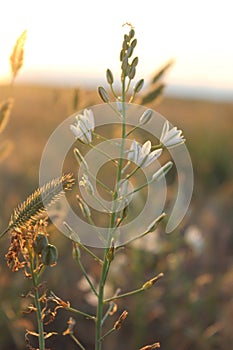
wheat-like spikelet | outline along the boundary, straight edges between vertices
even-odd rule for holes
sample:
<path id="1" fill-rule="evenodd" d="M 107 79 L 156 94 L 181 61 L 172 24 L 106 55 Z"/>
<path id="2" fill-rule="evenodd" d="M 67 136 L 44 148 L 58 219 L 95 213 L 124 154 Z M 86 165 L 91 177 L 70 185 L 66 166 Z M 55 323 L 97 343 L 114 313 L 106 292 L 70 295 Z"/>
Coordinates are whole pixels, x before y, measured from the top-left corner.
<path id="1" fill-rule="evenodd" d="M 8 122 L 11 111 L 14 103 L 12 98 L 7 99 L 7 100 L 0 103 L 0 134 L 4 130 Z"/>
<path id="2" fill-rule="evenodd" d="M 19 37 L 17 40 L 10 57 L 11 67 L 13 79 L 15 78 L 20 68 L 22 67 L 24 59 L 24 46 L 25 44 L 27 31 L 25 30 Z"/>
<path id="3" fill-rule="evenodd" d="M 50 205 L 60 198 L 61 195 L 67 190 L 71 189 L 74 184 L 74 179 L 72 174 L 65 174 L 58 178 L 56 178 L 51 181 L 43 186 L 39 188 L 32 194 L 21 204 L 15 209 L 13 213 L 8 227 L 0 236 L 1 237 L 5 234 L 10 230 L 17 227 L 22 227 L 27 224 L 33 221 L 37 221 L 39 217 L 43 214 Z"/>

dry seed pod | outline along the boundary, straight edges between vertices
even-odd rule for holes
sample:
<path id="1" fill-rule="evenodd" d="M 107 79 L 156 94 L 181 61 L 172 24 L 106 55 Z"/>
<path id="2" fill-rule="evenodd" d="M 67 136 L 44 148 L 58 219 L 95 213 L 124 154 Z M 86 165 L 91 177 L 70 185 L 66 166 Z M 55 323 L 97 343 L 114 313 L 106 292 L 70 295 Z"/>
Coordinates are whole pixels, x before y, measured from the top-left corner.
<path id="1" fill-rule="evenodd" d="M 48 245 L 49 244 L 48 241 L 47 237 L 42 233 L 39 233 L 36 238 L 34 242 L 33 246 L 35 253 L 40 254 L 42 253 L 43 249 L 45 249 Z"/>

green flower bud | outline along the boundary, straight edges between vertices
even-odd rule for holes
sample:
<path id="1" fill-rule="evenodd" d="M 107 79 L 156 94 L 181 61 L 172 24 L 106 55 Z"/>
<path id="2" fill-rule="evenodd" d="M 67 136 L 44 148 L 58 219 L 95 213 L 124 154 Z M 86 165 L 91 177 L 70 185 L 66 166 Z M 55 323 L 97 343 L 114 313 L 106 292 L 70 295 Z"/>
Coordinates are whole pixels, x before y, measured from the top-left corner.
<path id="1" fill-rule="evenodd" d="M 139 122 L 142 126 L 143 125 L 149 122 L 153 114 L 153 111 L 151 109 L 147 109 L 142 115 L 139 120 Z"/>
<path id="2" fill-rule="evenodd" d="M 122 48 L 125 52 L 127 50 L 129 46 L 128 42 L 124 40 L 122 46 Z"/>
<path id="3" fill-rule="evenodd" d="M 36 254 L 41 254 L 42 250 L 48 246 L 48 240 L 46 236 L 42 233 L 38 233 L 38 234 L 33 244 L 33 247 Z"/>
<path id="4" fill-rule="evenodd" d="M 136 67 L 139 61 L 138 57 L 135 57 L 132 62 L 131 65 L 131 67 Z"/>
<path id="5" fill-rule="evenodd" d="M 131 57 L 132 53 L 133 53 L 133 49 L 135 49 L 131 46 L 129 46 L 129 48 L 127 50 L 126 54 L 128 58 Z"/>
<path id="6" fill-rule="evenodd" d="M 144 79 L 140 79 L 142 80 L 139 80 L 136 84 L 134 88 L 134 92 L 136 93 L 140 92 L 140 91 L 142 88 L 144 84 Z"/>
<path id="7" fill-rule="evenodd" d="M 125 55 L 125 51 L 122 49 L 120 53 L 120 61 L 122 61 Z"/>
<path id="8" fill-rule="evenodd" d="M 131 29 L 129 33 L 130 40 L 131 39 L 134 37 L 135 33 L 134 29 Z"/>
<path id="9" fill-rule="evenodd" d="M 80 208 L 84 217 L 89 218 L 87 217 L 91 217 L 91 212 L 87 204 L 83 201 L 81 197 L 77 195 L 76 197 L 79 203 Z"/>
<path id="10" fill-rule="evenodd" d="M 98 92 L 100 96 L 103 101 L 103 102 L 108 103 L 110 100 L 108 95 L 106 91 L 103 87 L 98 87 Z"/>
<path id="11" fill-rule="evenodd" d="M 135 77 L 136 71 L 135 67 L 131 67 L 133 66 L 131 64 L 128 75 L 129 79 L 131 79 L 131 80 Z"/>
<path id="12" fill-rule="evenodd" d="M 107 69 L 106 75 L 107 81 L 110 85 L 112 85 L 114 81 L 113 75 L 110 69 Z"/>
<path id="13" fill-rule="evenodd" d="M 89 168 L 87 163 L 85 159 L 81 153 L 76 147 L 74 150 L 74 154 L 77 161 L 79 165 L 79 166 L 83 166 L 87 172 Z"/>
<path id="14" fill-rule="evenodd" d="M 132 47 L 135 48 L 137 44 L 137 39 L 134 39 L 131 44 Z"/>
<path id="15" fill-rule="evenodd" d="M 126 34 L 124 36 L 124 42 L 129 42 L 130 41 L 130 37 Z"/>
<path id="16" fill-rule="evenodd" d="M 42 251 L 42 256 L 41 254 L 42 262 L 43 264 L 49 266 L 55 265 L 57 261 L 58 257 L 58 253 L 57 249 L 54 245 L 48 244 Z"/>
<path id="17" fill-rule="evenodd" d="M 122 65 L 121 67 L 123 72 L 126 72 L 126 70 L 128 66 L 128 57 L 126 56 L 123 58 Z"/>

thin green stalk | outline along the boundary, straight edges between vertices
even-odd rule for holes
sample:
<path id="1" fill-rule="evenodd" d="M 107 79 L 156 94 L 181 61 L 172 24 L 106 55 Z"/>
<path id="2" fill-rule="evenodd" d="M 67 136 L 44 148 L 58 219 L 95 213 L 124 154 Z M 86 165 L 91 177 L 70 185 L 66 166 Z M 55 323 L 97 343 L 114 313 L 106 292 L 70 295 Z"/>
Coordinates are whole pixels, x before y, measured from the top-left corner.
<path id="1" fill-rule="evenodd" d="M 109 335 L 115 331 L 115 328 L 112 328 L 104 334 L 101 338 L 101 342 L 102 341 Z"/>
<path id="2" fill-rule="evenodd" d="M 90 144 L 89 145 L 90 147 L 94 149 L 98 152 L 104 156 L 110 161 L 112 161 L 117 167 L 118 165 L 118 161 L 112 158 L 105 152 L 95 146 L 94 146 Z"/>
<path id="3" fill-rule="evenodd" d="M 145 288 L 141 287 L 141 288 L 135 290 L 122 294 L 120 294 L 116 296 L 114 296 L 110 298 L 104 300 L 104 303 L 108 303 L 108 302 L 123 298 L 137 294 L 145 291 Z"/>
<path id="4" fill-rule="evenodd" d="M 75 309 L 71 307 L 65 307 L 65 309 L 69 311 L 83 316 L 89 319 L 95 320 L 96 319 L 95 316 L 93 316 L 79 310 Z"/>
<path id="5" fill-rule="evenodd" d="M 70 336 L 73 340 L 80 348 L 82 350 L 86 350 L 86 349 L 74 335 L 75 334 L 70 333 Z"/>
<path id="6" fill-rule="evenodd" d="M 123 77 L 122 82 L 122 134 L 120 152 L 120 158 L 118 162 L 118 165 L 116 181 L 116 186 L 115 191 L 113 197 L 113 209 L 112 214 L 110 220 L 109 230 L 109 234 L 107 242 L 107 246 L 105 250 L 103 265 L 101 273 L 100 281 L 98 302 L 96 318 L 96 331 L 95 346 L 95 350 L 101 350 L 102 338 L 101 334 L 102 332 L 102 322 L 104 302 L 104 288 L 108 273 L 110 264 L 108 260 L 108 253 L 111 240 L 112 236 L 112 230 L 114 227 L 116 218 L 116 214 L 115 209 L 116 211 L 118 193 L 120 180 L 121 180 L 123 164 L 124 150 L 126 130 L 125 102 L 125 77 Z"/>
<path id="7" fill-rule="evenodd" d="M 32 278 L 32 280 L 35 291 L 34 295 L 35 299 L 36 314 L 37 320 L 38 329 L 39 337 L 39 350 L 45 350 L 44 328 L 43 325 L 41 308 L 38 288 L 38 278 L 37 274 L 34 273 L 34 266 L 33 259 L 34 258 L 30 257 L 30 266 Z"/>
<path id="8" fill-rule="evenodd" d="M 95 287 L 94 286 L 87 273 L 82 263 L 81 264 L 81 260 L 79 258 L 76 260 L 82 272 L 88 283 L 94 294 L 98 297 L 98 294 Z"/>

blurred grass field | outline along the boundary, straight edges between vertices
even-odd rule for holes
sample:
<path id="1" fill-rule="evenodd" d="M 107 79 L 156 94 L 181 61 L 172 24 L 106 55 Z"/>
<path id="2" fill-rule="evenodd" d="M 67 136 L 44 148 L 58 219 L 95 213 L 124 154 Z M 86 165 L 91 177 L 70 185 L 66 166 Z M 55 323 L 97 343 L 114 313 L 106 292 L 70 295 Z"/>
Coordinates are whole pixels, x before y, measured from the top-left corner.
<path id="1" fill-rule="evenodd" d="M 189 211 L 179 228 L 171 235 L 164 235 L 162 226 L 150 243 L 144 241 L 141 246 L 127 248 L 119 255 L 111 280 L 112 286 L 119 285 L 125 291 L 139 285 L 151 275 L 163 271 L 166 277 L 145 296 L 140 295 L 126 304 L 131 314 L 122 329 L 120 338 L 124 349 L 136 349 L 145 344 L 160 340 L 162 349 L 196 350 L 231 349 L 233 338 L 233 190 L 233 164 L 232 160 L 233 146 L 233 103 L 165 97 L 157 106 L 149 105 L 166 117 L 171 123 L 183 130 L 194 167 L 195 184 L 193 196 Z M 101 102 L 95 90 L 15 85 L 13 90 L 6 86 L 0 86 L 0 98 L 13 96 L 15 103 L 9 124 L 2 137 L 13 140 L 14 148 L 10 156 L 1 163 L 0 182 L 1 180 L 0 228 L 4 229 L 15 206 L 26 198 L 38 185 L 38 172 L 41 154 L 50 135 L 59 123 L 74 112 L 74 91 L 78 110 Z M 14 275 L 8 270 L 4 257 L 8 243 L 7 239 L 1 243 L 0 288 L 0 350 L 24 349 L 24 328 L 33 327 L 33 318 L 23 316 L 19 310 L 25 302 L 20 296 L 27 288 L 20 273 Z M 59 233 L 54 231 L 52 237 L 59 251 L 59 259 L 57 267 L 48 272 L 49 286 L 57 294 L 88 311 L 93 307 L 88 301 L 88 294 L 80 290 L 80 274 L 71 257 L 71 243 Z M 89 321 L 78 321 L 78 337 L 89 345 L 88 349 L 94 348 L 90 340 L 93 329 L 89 329 Z M 76 349 L 72 341 L 61 336 L 56 336 L 50 346 L 55 349 Z M 201 238 L 204 243 L 201 252 L 186 238 L 193 229 L 194 237 Z M 60 332 L 65 329 L 68 316 L 62 313 L 55 322 Z M 93 276 L 98 276 L 99 271 L 87 258 L 85 263 Z M 106 348 L 118 350 L 117 336 L 113 335 Z M 49 329 L 54 329 L 52 324 Z"/>

